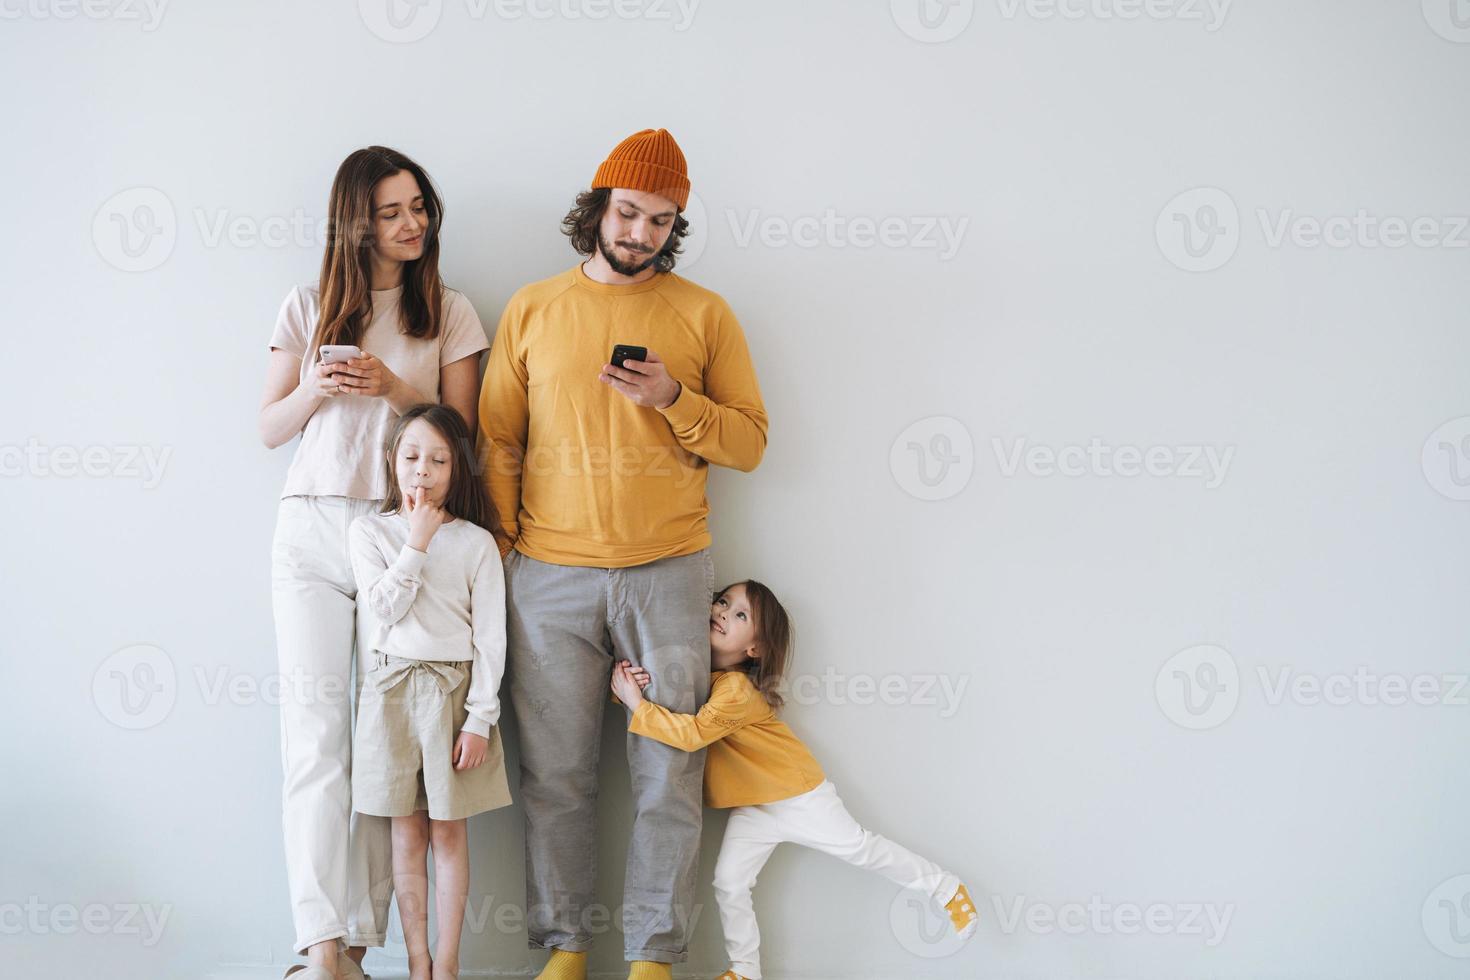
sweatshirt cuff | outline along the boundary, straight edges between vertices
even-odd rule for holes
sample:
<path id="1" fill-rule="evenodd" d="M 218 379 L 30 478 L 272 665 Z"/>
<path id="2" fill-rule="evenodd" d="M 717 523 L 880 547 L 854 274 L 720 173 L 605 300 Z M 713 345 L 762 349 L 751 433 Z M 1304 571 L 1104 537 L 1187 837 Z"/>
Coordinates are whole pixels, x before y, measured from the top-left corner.
<path id="1" fill-rule="evenodd" d="M 698 421 L 703 411 L 703 397 L 690 389 L 688 385 L 680 383 L 680 393 L 673 402 L 665 408 L 657 409 L 669 422 L 676 431 L 686 431 Z"/>
<path id="2" fill-rule="evenodd" d="M 417 550 L 405 544 L 389 570 L 405 578 L 417 578 L 423 567 L 428 557 L 426 553 Z"/>
<path id="3" fill-rule="evenodd" d="M 462 728 L 462 732 L 468 732 L 488 739 L 490 730 L 493 726 L 489 721 L 471 714 L 466 719 L 465 723 Z"/>

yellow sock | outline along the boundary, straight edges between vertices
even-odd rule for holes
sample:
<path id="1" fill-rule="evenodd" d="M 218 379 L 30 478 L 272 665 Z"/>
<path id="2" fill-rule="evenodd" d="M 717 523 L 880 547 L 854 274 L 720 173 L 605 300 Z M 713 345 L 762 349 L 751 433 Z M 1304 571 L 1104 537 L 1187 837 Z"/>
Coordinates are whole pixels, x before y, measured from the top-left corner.
<path id="1" fill-rule="evenodd" d="M 586 980 L 587 972 L 587 952 L 576 952 L 559 949 L 554 949 L 550 958 L 542 972 L 537 976 L 537 980 Z"/>
<path id="2" fill-rule="evenodd" d="M 954 927 L 961 937 L 967 938 L 975 931 L 978 914 L 966 887 L 962 883 L 953 898 L 946 904 L 945 908 Z"/>
<path id="3" fill-rule="evenodd" d="M 628 980 L 672 980 L 672 964 L 647 961 L 632 961 Z"/>

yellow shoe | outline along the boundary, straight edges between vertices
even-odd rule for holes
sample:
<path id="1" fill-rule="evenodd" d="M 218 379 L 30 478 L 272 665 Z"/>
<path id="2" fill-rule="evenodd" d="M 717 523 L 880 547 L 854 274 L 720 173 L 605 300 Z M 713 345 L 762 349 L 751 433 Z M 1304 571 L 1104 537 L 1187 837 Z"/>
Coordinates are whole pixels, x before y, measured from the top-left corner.
<path id="1" fill-rule="evenodd" d="M 628 980 L 673 980 L 672 968 L 671 964 L 650 961 L 632 961 Z"/>
<path id="2" fill-rule="evenodd" d="M 978 913 L 965 885 L 960 884 L 954 896 L 945 907 L 954 928 L 962 939 L 968 939 L 977 929 Z"/>
<path id="3" fill-rule="evenodd" d="M 543 970 L 537 976 L 537 980 L 587 980 L 587 955 L 585 951 L 577 952 L 560 949 L 554 949 L 551 956 Z"/>
<path id="4" fill-rule="evenodd" d="M 742 977 L 732 970 L 728 970 L 715 979 L 717 980 L 747 980 L 747 978 Z"/>

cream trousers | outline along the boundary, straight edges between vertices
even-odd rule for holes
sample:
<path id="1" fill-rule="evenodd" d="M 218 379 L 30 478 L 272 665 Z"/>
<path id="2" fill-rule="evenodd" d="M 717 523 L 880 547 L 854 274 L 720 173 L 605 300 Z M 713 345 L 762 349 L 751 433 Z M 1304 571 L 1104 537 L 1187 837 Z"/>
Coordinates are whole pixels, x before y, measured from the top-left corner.
<path id="1" fill-rule="evenodd" d="M 352 519 L 377 509 L 378 502 L 337 496 L 289 496 L 280 501 L 272 552 L 272 593 L 282 691 L 280 716 L 284 779 L 282 794 L 286 865 L 298 953 L 319 942 L 336 939 L 348 945 L 383 946 L 392 891 L 390 820 L 353 813 L 351 803 L 352 712 L 356 698 L 353 675 L 356 628 L 356 586 L 348 555 L 347 532 Z"/>
<path id="2" fill-rule="evenodd" d="M 858 867 L 878 873 L 901 886 L 923 892 L 940 907 L 955 896 L 960 883 L 957 878 L 930 861 L 885 838 L 863 828 L 847 811 L 831 782 L 823 781 L 818 787 L 797 796 L 767 804 L 737 807 L 731 811 L 715 869 L 714 886 L 731 970 L 742 977 L 759 980 L 762 976 L 759 954 L 759 933 L 751 895 L 758 875 L 777 845 L 788 841 L 828 853 Z"/>

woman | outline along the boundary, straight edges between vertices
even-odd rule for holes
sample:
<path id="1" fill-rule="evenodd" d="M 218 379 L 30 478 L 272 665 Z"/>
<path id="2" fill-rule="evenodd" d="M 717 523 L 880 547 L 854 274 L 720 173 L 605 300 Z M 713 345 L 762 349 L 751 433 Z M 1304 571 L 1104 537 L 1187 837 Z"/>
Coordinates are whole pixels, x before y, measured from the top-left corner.
<path id="1" fill-rule="evenodd" d="M 356 588 L 348 554 L 347 530 L 354 517 L 376 511 L 387 493 L 382 459 L 392 420 L 414 403 L 438 402 L 458 410 L 474 439 L 480 355 L 488 346 L 482 325 L 467 298 L 443 285 L 438 268 L 442 202 L 424 170 L 400 152 L 374 145 L 351 153 L 336 173 L 330 196 L 327 243 L 318 284 L 293 288 L 283 304 L 274 332 L 259 424 L 262 441 L 272 449 L 301 434 L 280 501 L 272 555 L 273 602 L 282 685 L 283 824 L 297 950 L 311 963 L 286 971 L 300 980 L 360 980 L 364 947 L 384 945 L 392 884 L 388 821 L 352 814 L 349 776 Z M 323 346 L 359 348 L 330 363 L 318 355 Z"/>

